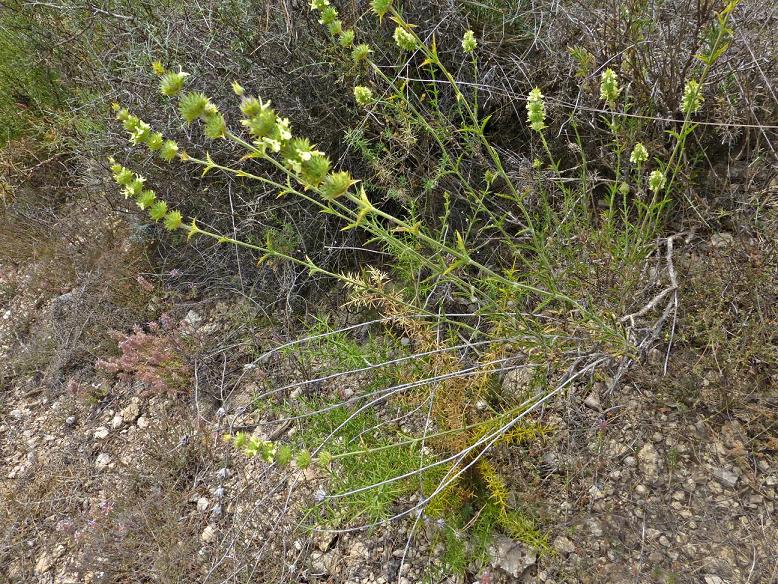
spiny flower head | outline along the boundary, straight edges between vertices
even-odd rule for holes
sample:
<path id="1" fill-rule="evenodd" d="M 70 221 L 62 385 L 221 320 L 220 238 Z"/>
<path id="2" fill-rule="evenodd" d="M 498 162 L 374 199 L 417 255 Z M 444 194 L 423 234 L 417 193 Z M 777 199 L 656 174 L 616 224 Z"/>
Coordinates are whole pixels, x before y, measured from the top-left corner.
<path id="1" fill-rule="evenodd" d="M 295 459 L 295 463 L 297 467 L 301 469 L 305 469 L 309 467 L 312 461 L 311 455 L 308 451 L 304 450 L 298 453 Z"/>
<path id="2" fill-rule="evenodd" d="M 128 109 L 124 108 L 120 108 L 118 104 L 114 104 L 114 109 L 117 113 L 116 114 L 116 119 L 121 122 L 125 122 L 131 115 Z"/>
<path id="3" fill-rule="evenodd" d="M 241 112 L 247 117 L 250 118 L 255 116 L 262 111 L 266 109 L 270 109 L 270 101 L 264 102 L 262 100 L 255 97 L 244 97 L 241 101 L 240 108 Z"/>
<path id="4" fill-rule="evenodd" d="M 379 18 L 383 18 L 389 10 L 392 4 L 392 0 L 372 0 L 370 5 L 372 10 Z"/>
<path id="5" fill-rule="evenodd" d="M 274 110 L 270 106 L 270 102 L 264 102 L 260 99 L 254 98 L 244 98 L 241 104 L 241 111 L 248 117 L 240 122 L 248 128 L 250 133 L 257 138 L 261 138 L 272 135 L 277 123 L 277 116 Z"/>
<path id="6" fill-rule="evenodd" d="M 277 448 L 275 457 L 275 461 L 281 466 L 287 466 L 291 462 L 293 455 L 292 449 L 289 445 L 283 444 Z"/>
<path id="7" fill-rule="evenodd" d="M 150 136 L 146 142 L 146 146 L 152 151 L 157 151 L 161 149 L 164 143 L 164 139 L 163 135 L 159 132 L 155 132 Z"/>
<path id="8" fill-rule="evenodd" d="M 324 25 L 328 25 L 332 23 L 337 20 L 338 15 L 337 11 L 334 7 L 330 6 L 326 6 L 320 13 L 319 23 Z"/>
<path id="9" fill-rule="evenodd" d="M 336 36 L 340 35 L 343 31 L 343 27 L 341 19 L 337 19 L 327 24 L 327 28 L 331 35 Z"/>
<path id="10" fill-rule="evenodd" d="M 176 142 L 172 140 L 166 140 L 160 149 L 159 154 L 160 158 L 168 162 L 173 160 L 176 156 L 178 152 L 178 146 Z"/>
<path id="11" fill-rule="evenodd" d="M 198 92 L 191 92 L 186 94 L 180 99 L 179 106 L 179 110 L 182 118 L 188 123 L 192 123 L 202 115 L 205 113 L 207 107 L 210 103 L 210 99 L 202 93 Z"/>
<path id="12" fill-rule="evenodd" d="M 131 133 L 135 131 L 138 125 L 141 121 L 137 116 L 130 114 L 121 122 L 123 126 L 126 131 Z"/>
<path id="13" fill-rule="evenodd" d="M 352 46 L 355 36 L 354 30 L 349 29 L 341 32 L 338 40 L 340 45 L 345 48 L 348 48 Z"/>
<path id="14" fill-rule="evenodd" d="M 145 178 L 139 175 L 135 175 L 135 177 L 130 183 L 126 185 L 125 190 L 125 198 L 133 197 L 134 198 L 140 196 L 144 189 Z"/>
<path id="15" fill-rule="evenodd" d="M 183 216 L 178 210 L 174 210 L 167 213 L 164 217 L 164 226 L 166 230 L 173 231 L 177 229 L 181 226 L 183 221 Z"/>
<path id="16" fill-rule="evenodd" d="M 395 30 L 393 36 L 395 42 L 399 48 L 409 51 L 416 50 L 417 44 L 415 36 L 400 25 L 398 25 Z"/>
<path id="17" fill-rule="evenodd" d="M 361 86 L 354 86 L 354 94 L 357 104 L 364 107 L 371 103 L 373 100 L 373 94 L 371 89 L 367 87 Z"/>
<path id="18" fill-rule="evenodd" d="M 617 75 L 611 68 L 606 68 L 601 75 L 600 94 L 600 98 L 611 105 L 615 104 L 621 92 L 621 88 L 619 87 Z"/>
<path id="19" fill-rule="evenodd" d="M 334 199 L 339 197 L 346 193 L 356 182 L 347 171 L 339 171 L 327 175 L 322 184 L 321 189 L 323 196 L 328 199 Z"/>
<path id="20" fill-rule="evenodd" d="M 153 190 L 145 190 L 136 198 L 136 202 L 142 211 L 143 210 L 150 208 L 156 200 L 156 195 Z"/>
<path id="21" fill-rule="evenodd" d="M 355 46 L 352 52 L 352 57 L 354 62 L 358 63 L 362 61 L 367 59 L 372 51 L 369 45 L 363 43 Z"/>
<path id="22" fill-rule="evenodd" d="M 153 132 L 149 124 L 143 121 L 139 121 L 134 130 L 131 134 L 130 139 L 133 144 L 146 144 L 149 139 L 150 139 Z"/>
<path id="23" fill-rule="evenodd" d="M 698 81 L 694 80 L 689 80 L 685 86 L 681 102 L 681 108 L 683 113 L 688 115 L 698 112 L 703 102 L 703 97 L 701 93 L 701 89 Z"/>
<path id="24" fill-rule="evenodd" d="M 312 10 L 317 10 L 319 11 L 323 10 L 329 6 L 330 6 L 330 4 L 329 0 L 312 0 L 311 5 L 310 5 Z"/>
<path id="25" fill-rule="evenodd" d="M 178 95 L 182 91 L 186 78 L 189 74 L 182 71 L 177 72 L 168 72 L 163 75 L 160 81 L 160 90 L 162 94 L 171 97 Z"/>
<path id="26" fill-rule="evenodd" d="M 655 170 L 650 173 L 648 181 L 649 188 L 652 192 L 656 193 L 660 190 L 664 188 L 666 184 L 666 179 L 665 174 L 658 170 Z"/>
<path id="27" fill-rule="evenodd" d="M 634 164 L 642 164 L 648 160 L 648 152 L 646 148 L 642 143 L 638 142 L 635 145 L 631 153 L 630 158 L 630 162 Z"/>
<path id="28" fill-rule="evenodd" d="M 167 213 L 168 208 L 166 202 L 162 200 L 158 200 L 149 208 L 149 215 L 152 220 L 158 221 L 164 218 Z"/>
<path id="29" fill-rule="evenodd" d="M 533 130 L 540 132 L 546 127 L 545 123 L 546 111 L 543 96 L 539 88 L 535 87 L 530 92 L 527 99 L 526 109 L 528 113 L 527 120 Z"/>
<path id="30" fill-rule="evenodd" d="M 326 451 L 321 451 L 317 457 L 317 465 L 321 468 L 328 468 L 333 460 L 333 456 L 330 452 Z"/>
<path id="31" fill-rule="evenodd" d="M 475 38 L 474 33 L 471 29 L 465 32 L 463 37 L 462 44 L 463 49 L 466 54 L 470 54 L 475 50 L 477 46 L 477 42 Z"/>
<path id="32" fill-rule="evenodd" d="M 213 139 L 221 138 L 225 137 L 227 130 L 226 123 L 224 117 L 221 113 L 214 113 L 207 116 L 205 120 L 205 133 L 206 137 Z"/>
<path id="33" fill-rule="evenodd" d="M 124 167 L 120 166 L 117 170 L 115 170 L 113 175 L 115 180 L 119 185 L 127 187 L 134 179 L 134 174 L 128 169 Z"/>
<path id="34" fill-rule="evenodd" d="M 293 138 L 285 144 L 282 149 L 281 154 L 288 166 L 292 168 L 297 172 L 301 172 L 301 163 L 309 160 L 316 154 L 322 154 L 324 153 L 316 150 L 308 138 Z"/>
<path id="35" fill-rule="evenodd" d="M 331 167 L 331 163 L 329 159 L 321 153 L 317 152 L 310 157 L 310 159 L 303 161 L 301 165 L 302 167 L 300 174 L 305 184 L 315 187 L 318 187 L 323 181 L 327 175 Z"/>

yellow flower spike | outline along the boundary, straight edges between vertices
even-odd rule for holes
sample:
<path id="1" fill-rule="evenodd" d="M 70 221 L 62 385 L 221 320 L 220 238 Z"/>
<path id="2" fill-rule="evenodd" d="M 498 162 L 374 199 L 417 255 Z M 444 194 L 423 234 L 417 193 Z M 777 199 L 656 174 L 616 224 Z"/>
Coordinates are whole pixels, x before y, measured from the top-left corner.
<path id="1" fill-rule="evenodd" d="M 156 75 L 160 76 L 164 75 L 166 70 L 165 69 L 161 62 L 162 61 L 157 60 L 152 63 L 152 67 L 153 71 Z"/>

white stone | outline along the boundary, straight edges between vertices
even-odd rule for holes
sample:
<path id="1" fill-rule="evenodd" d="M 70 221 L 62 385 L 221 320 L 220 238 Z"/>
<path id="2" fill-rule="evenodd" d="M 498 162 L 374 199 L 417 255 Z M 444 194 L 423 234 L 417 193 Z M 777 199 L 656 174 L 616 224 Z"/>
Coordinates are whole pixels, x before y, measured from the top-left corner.
<path id="1" fill-rule="evenodd" d="M 204 543 L 212 543 L 216 541 L 217 537 L 217 531 L 215 526 L 209 523 L 203 531 L 200 536 L 200 540 Z"/>
<path id="2" fill-rule="evenodd" d="M 97 429 L 93 435 L 95 439 L 101 440 L 106 438 L 109 434 L 109 429 L 103 426 L 102 426 L 98 428 Z"/>
<path id="3" fill-rule="evenodd" d="M 101 453 L 96 457 L 95 465 L 97 470 L 102 470 L 106 468 L 111 464 L 112 460 L 110 455 L 106 453 Z"/>

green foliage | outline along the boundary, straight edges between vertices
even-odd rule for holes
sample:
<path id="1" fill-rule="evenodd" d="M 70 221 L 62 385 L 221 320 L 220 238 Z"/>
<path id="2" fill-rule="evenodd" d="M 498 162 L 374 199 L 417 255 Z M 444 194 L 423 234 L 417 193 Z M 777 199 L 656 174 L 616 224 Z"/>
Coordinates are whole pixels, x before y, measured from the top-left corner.
<path id="1" fill-rule="evenodd" d="M 61 96 L 56 73 L 47 67 L 44 60 L 40 58 L 39 48 L 34 37 L 28 32 L 36 27 L 33 15 L 20 9 L 9 6 L 0 11 L 0 146 L 30 127 L 38 119 L 50 114 L 51 110 L 60 104 Z"/>

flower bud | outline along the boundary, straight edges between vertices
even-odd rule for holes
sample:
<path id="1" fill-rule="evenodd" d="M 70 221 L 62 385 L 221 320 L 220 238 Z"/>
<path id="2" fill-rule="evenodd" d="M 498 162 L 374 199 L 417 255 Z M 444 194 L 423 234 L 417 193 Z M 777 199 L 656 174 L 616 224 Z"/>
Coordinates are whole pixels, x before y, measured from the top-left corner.
<path id="1" fill-rule="evenodd" d="M 236 81 L 231 82 L 231 87 L 233 91 L 237 96 L 242 97 L 244 96 L 245 91 L 243 87 Z"/>

